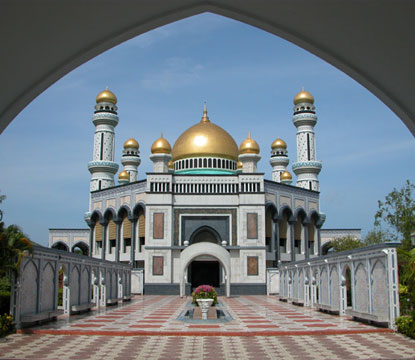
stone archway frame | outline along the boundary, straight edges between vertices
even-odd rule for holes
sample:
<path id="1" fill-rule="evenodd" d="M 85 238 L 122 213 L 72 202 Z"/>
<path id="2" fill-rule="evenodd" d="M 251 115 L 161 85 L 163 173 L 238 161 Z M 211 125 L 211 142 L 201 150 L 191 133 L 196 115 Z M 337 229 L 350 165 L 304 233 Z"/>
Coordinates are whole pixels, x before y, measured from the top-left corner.
<path id="1" fill-rule="evenodd" d="M 221 246 L 211 243 L 206 242 L 202 242 L 191 245 L 181 252 L 180 257 L 180 295 L 182 298 L 185 294 L 185 273 L 190 263 L 196 258 L 203 255 L 208 255 L 213 257 L 217 259 L 223 267 L 225 271 L 226 292 L 226 296 L 230 298 L 230 286 L 231 270 L 230 255 L 228 251 Z"/>

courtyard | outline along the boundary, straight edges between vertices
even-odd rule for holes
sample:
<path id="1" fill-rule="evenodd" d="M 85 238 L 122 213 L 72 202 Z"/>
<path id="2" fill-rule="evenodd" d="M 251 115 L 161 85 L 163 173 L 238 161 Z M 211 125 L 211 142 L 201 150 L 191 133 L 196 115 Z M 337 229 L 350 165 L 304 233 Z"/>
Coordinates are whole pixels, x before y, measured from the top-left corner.
<path id="1" fill-rule="evenodd" d="M 219 297 L 220 307 L 228 312 L 233 320 L 227 321 L 216 320 L 200 321 L 183 321 L 178 319 L 191 305 L 191 297 L 181 298 L 177 296 L 150 295 L 146 296 L 135 296 L 131 302 L 119 306 L 100 309 L 81 315 L 69 316 L 60 316 L 57 321 L 21 330 L 17 334 L 11 335 L 0 341 L 0 359 L 100 359 L 104 357 L 114 359 L 270 359 L 278 358 L 295 359 L 415 359 L 415 341 L 395 333 L 389 329 L 376 327 L 354 321 L 350 318 L 335 316 L 319 312 L 314 309 L 295 306 L 280 301 L 274 296 L 233 296 L 229 298 Z"/>

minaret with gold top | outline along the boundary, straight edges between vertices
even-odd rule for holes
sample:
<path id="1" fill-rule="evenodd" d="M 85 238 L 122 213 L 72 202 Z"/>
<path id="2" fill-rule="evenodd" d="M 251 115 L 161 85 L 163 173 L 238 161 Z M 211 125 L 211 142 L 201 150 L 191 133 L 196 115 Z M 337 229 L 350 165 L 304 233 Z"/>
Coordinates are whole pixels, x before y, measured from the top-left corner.
<path id="1" fill-rule="evenodd" d="M 171 151 L 172 153 L 171 147 L 168 141 L 164 138 L 161 133 L 161 137 L 152 143 L 150 159 L 153 161 L 153 168 L 154 173 L 169 173 L 169 163 L 172 159 Z"/>
<path id="2" fill-rule="evenodd" d="M 321 171 L 322 165 L 321 161 L 316 160 L 316 152 L 314 128 L 317 122 L 317 117 L 315 113 L 314 98 L 310 93 L 302 89 L 294 98 L 294 108 L 293 123 L 297 129 L 297 162 L 293 163 L 292 168 L 297 177 L 297 186 L 310 190 L 319 191 L 319 186 L 318 175 Z"/>
<path id="3" fill-rule="evenodd" d="M 129 182 L 134 182 L 138 180 L 138 166 L 140 165 L 141 161 L 139 153 L 139 143 L 133 138 L 129 138 L 124 144 L 123 149 L 123 154 L 121 160 L 122 165 L 123 163 L 123 170 L 129 174 Z"/>
<path id="4" fill-rule="evenodd" d="M 284 172 L 286 172 L 286 168 L 289 162 L 288 154 L 287 149 L 287 145 L 285 141 L 279 138 L 271 144 L 271 156 L 270 163 L 272 167 L 272 180 L 276 182 L 281 182 L 281 177 Z"/>
<path id="5" fill-rule="evenodd" d="M 251 138 L 250 131 L 248 134 L 248 138 L 243 141 L 240 146 L 239 151 L 239 160 L 242 164 L 242 173 L 257 173 L 257 164 L 261 157 L 259 154 L 260 153 L 260 149 L 258 144 L 255 140 Z"/>
<path id="6" fill-rule="evenodd" d="M 93 160 L 88 163 L 88 169 L 91 173 L 90 188 L 90 192 L 108 188 L 114 186 L 114 175 L 117 173 L 119 166 L 114 160 L 115 134 L 114 130 L 118 123 L 119 119 L 117 113 L 117 97 L 107 88 L 97 95 L 95 109 L 92 119 L 95 129 L 94 139 Z"/>

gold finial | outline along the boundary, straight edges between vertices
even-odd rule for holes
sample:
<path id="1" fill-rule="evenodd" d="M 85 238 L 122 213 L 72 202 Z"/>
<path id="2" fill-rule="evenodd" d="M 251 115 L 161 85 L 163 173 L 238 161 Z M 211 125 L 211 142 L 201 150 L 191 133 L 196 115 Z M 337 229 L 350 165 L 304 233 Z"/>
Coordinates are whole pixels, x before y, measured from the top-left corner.
<path id="1" fill-rule="evenodd" d="M 248 131 L 248 136 L 249 140 L 251 137 L 251 133 L 252 132 Z"/>
<path id="2" fill-rule="evenodd" d="M 207 107 L 206 102 L 205 100 L 204 105 L 203 116 L 201 122 L 210 122 L 209 117 L 207 115 Z"/>

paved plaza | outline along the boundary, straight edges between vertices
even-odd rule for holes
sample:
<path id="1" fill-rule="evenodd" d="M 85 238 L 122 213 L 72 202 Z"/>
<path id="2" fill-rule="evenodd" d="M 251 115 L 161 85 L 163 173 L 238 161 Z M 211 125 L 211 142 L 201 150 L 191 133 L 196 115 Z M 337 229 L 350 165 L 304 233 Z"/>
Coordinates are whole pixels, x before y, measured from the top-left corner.
<path id="1" fill-rule="evenodd" d="M 312 309 L 300 307 L 281 302 L 274 296 L 237 296 L 229 298 L 220 298 L 221 308 L 227 310 L 233 321 L 213 320 L 208 323 L 193 321 L 182 321 L 177 319 L 190 306 L 191 298 L 181 298 L 177 296 L 138 296 L 130 303 L 116 307 L 111 307 L 87 314 L 68 317 L 62 315 L 58 321 L 25 330 L 0 340 L 0 359 L 99 359 L 104 358 L 112 359 L 252 359 L 415 359 L 415 341 L 394 333 L 390 329 L 379 328 L 356 322 L 349 318 L 324 314 Z"/>

